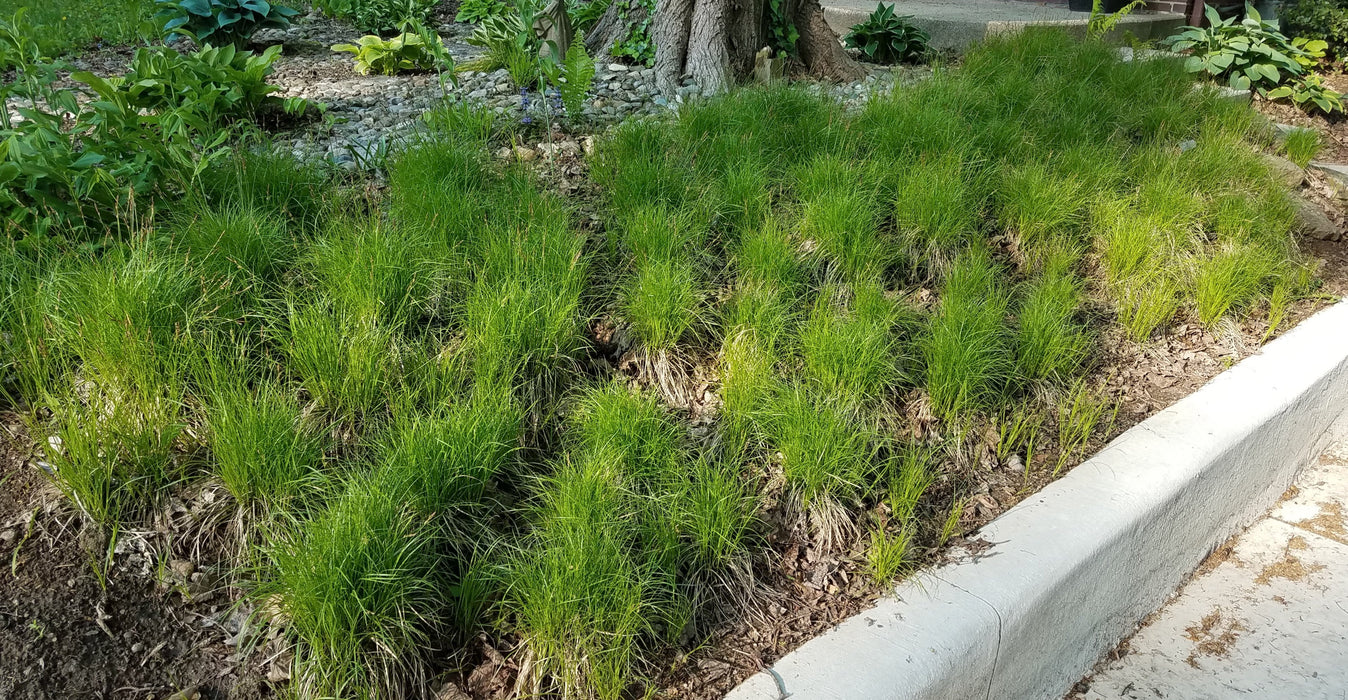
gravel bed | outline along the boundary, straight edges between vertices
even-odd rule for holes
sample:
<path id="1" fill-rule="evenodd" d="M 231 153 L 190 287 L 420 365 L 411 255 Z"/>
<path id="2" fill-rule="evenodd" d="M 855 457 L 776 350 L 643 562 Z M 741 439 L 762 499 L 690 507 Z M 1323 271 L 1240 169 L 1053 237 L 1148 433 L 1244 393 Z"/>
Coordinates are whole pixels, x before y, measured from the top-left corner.
<path id="1" fill-rule="evenodd" d="M 332 52 L 332 44 L 355 42 L 363 34 L 346 23 L 310 13 L 285 30 L 260 30 L 249 47 L 257 51 L 278 43 L 284 48 L 268 81 L 279 88 L 275 94 L 281 98 L 301 97 L 324 105 L 324 118 L 275 134 L 276 143 L 303 159 L 322 159 L 351 170 L 375 166 L 391 146 L 414 135 L 422 122 L 420 115 L 449 101 L 465 101 L 493 111 L 504 121 L 560 121 L 571 132 L 593 133 L 627 118 L 668 113 L 683 103 L 703 97 L 698 86 L 686 80 L 671 100 L 655 92 L 653 69 L 597 56 L 596 75 L 582 115 L 547 114 L 549 103 L 560 104 L 533 90 L 523 93 L 504 69 L 440 74 L 428 72 L 406 73 L 393 76 L 356 74 L 350 54 Z M 810 89 L 826 91 L 851 108 L 863 105 L 873 94 L 889 92 L 894 86 L 923 80 L 932 73 L 927 66 L 876 66 L 866 64 L 868 75 L 853 83 L 809 83 Z M 121 46 L 90 51 L 69 59 L 72 67 L 107 77 L 124 73 L 134 47 Z M 463 64 L 483 56 L 482 48 L 465 43 L 473 25 L 449 23 L 436 28 L 456 63 Z M 169 42 L 184 51 L 192 49 L 191 41 L 179 38 Z M 23 101 L 11 98 L 6 105 L 15 117 Z"/>
<path id="2" fill-rule="evenodd" d="M 286 47 L 272 80 L 280 97 L 303 97 L 326 105 L 326 119 L 280 136 L 277 141 L 302 158 L 322 158 L 352 170 L 377 161 L 389 146 L 416 133 L 422 114 L 448 101 L 468 101 L 495 112 L 502 119 L 516 121 L 547 119 L 548 100 L 534 89 L 525 94 L 511 81 L 505 68 L 489 72 L 467 71 L 455 74 L 409 73 L 392 76 L 355 74 L 349 54 L 336 54 L 328 48 L 332 44 L 353 42 L 361 33 L 342 23 L 312 16 L 284 31 L 259 32 L 256 44 L 281 43 Z M 686 81 L 671 101 L 654 91 L 654 69 L 599 59 L 596 76 L 581 119 L 561 119 L 582 131 L 597 131 L 622 119 L 670 112 L 684 102 L 702 97 L 698 86 Z M 814 83 L 811 89 L 826 90 L 851 107 L 863 105 L 872 94 L 888 92 L 897 83 L 908 83 L 928 77 L 930 70 L 923 66 L 869 66 L 868 75 L 860 81 L 844 84 Z M 452 56 L 461 64 L 480 57 L 483 49 L 465 43 L 473 28 L 469 24 L 444 24 L 437 30 Z"/>

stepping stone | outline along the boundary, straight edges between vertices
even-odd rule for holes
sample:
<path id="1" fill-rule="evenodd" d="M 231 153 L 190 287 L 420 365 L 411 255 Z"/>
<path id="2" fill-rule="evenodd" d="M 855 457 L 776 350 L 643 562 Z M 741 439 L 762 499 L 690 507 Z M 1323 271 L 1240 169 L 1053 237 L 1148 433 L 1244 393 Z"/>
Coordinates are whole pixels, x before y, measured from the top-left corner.
<path id="1" fill-rule="evenodd" d="M 1348 164 L 1340 164 L 1312 161 L 1308 167 L 1343 185 L 1348 188 Z"/>

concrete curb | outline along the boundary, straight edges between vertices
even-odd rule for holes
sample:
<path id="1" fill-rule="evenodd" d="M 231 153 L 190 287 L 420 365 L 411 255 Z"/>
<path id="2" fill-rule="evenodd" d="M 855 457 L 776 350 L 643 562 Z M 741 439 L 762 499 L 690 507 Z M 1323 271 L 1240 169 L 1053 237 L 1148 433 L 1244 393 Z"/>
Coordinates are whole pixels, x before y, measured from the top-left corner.
<path id="1" fill-rule="evenodd" d="M 727 696 L 728 700 L 836 699 L 1003 699 L 1060 698 L 1096 661 L 1164 602 L 1213 548 L 1257 518 L 1288 487 L 1298 469 L 1318 453 L 1326 431 L 1348 404 L 1348 301 L 1313 316 L 1198 391 L 1122 434 L 1094 457 L 981 529 L 981 536 L 994 545 L 976 557 L 919 574 L 877 604 L 782 658 L 771 670 L 751 677 Z"/>

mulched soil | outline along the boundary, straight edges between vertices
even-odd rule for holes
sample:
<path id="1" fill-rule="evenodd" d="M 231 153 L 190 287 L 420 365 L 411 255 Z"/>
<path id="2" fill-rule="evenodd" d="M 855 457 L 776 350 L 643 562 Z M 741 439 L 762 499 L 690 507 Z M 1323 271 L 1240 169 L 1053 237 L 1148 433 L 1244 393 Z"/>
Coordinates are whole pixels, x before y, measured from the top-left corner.
<path id="1" fill-rule="evenodd" d="M 197 585 L 208 578 L 194 580 L 177 558 L 165 562 L 163 578 L 186 572 L 184 580 L 174 585 L 161 584 L 157 566 L 142 553 L 121 550 L 103 581 L 92 566 L 106 555 L 106 541 L 84 528 L 32 458 L 35 450 L 14 414 L 0 414 L 0 597 L 0 697 L 10 700 L 52 700 L 69 698 L 207 700 L 255 700 L 273 695 L 259 677 L 228 642 L 235 640 L 241 618 L 229 609 L 227 596 Z M 134 533 L 124 533 L 122 542 L 139 542 Z"/>
<path id="2" fill-rule="evenodd" d="M 1316 160 L 1334 163 L 1348 163 L 1348 115 L 1339 112 L 1329 117 L 1319 112 L 1308 114 L 1293 105 L 1256 99 L 1254 107 L 1277 122 L 1294 126 L 1318 129 L 1324 137 L 1322 150 Z M 1331 88 L 1348 96 L 1348 73 L 1328 73 L 1321 75 Z"/>

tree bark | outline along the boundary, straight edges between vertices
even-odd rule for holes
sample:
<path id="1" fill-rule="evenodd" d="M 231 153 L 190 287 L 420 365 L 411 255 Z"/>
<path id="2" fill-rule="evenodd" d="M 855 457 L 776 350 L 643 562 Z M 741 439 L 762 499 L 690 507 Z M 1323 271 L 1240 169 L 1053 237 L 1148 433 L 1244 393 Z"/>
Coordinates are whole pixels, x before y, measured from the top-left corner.
<path id="1" fill-rule="evenodd" d="M 766 20 L 766 0 L 729 0 L 731 8 L 731 26 L 728 34 L 730 59 L 733 73 L 739 77 L 752 73 L 756 53 L 767 45 L 770 29 Z"/>
<path id="2" fill-rule="evenodd" d="M 657 91 L 667 96 L 672 96 L 679 85 L 684 72 L 694 0 L 665 0 L 658 5 L 652 25 L 652 38 L 656 45 L 655 84 Z"/>
<path id="3" fill-rule="evenodd" d="M 687 72 L 704 92 L 711 94 L 723 93 L 731 84 L 731 66 L 728 43 L 729 0 L 696 0 L 693 10 L 689 34 L 686 64 Z"/>
<path id="4" fill-rule="evenodd" d="M 637 0 L 614 0 L 593 27 L 586 31 L 585 38 L 586 51 L 598 62 L 608 55 L 614 45 L 625 38 L 632 25 L 646 18 L 646 8 Z"/>
<path id="5" fill-rule="evenodd" d="M 765 0 L 659 0 L 650 29 L 656 47 L 655 86 L 658 92 L 672 98 L 684 77 L 691 76 L 706 95 L 722 92 L 736 80 L 753 72 L 755 54 L 769 43 L 771 30 Z M 785 0 L 783 10 L 792 20 L 798 32 L 797 51 L 807 72 L 817 78 L 833 80 L 855 80 L 865 75 L 865 70 L 847 55 L 835 34 L 825 21 L 820 0 Z M 607 54 L 615 42 L 623 39 L 633 17 L 638 21 L 645 16 L 638 0 L 616 0 L 586 37 L 586 48 L 596 57 Z M 619 19 L 619 7 L 627 7 L 628 23 Z"/>
<path id="6" fill-rule="evenodd" d="M 857 80 L 866 74 L 865 69 L 847 55 L 839 42 L 837 34 L 827 25 L 819 0 L 805 0 L 797 6 L 793 19 L 799 34 L 797 45 L 802 61 L 814 77 L 843 81 Z"/>

